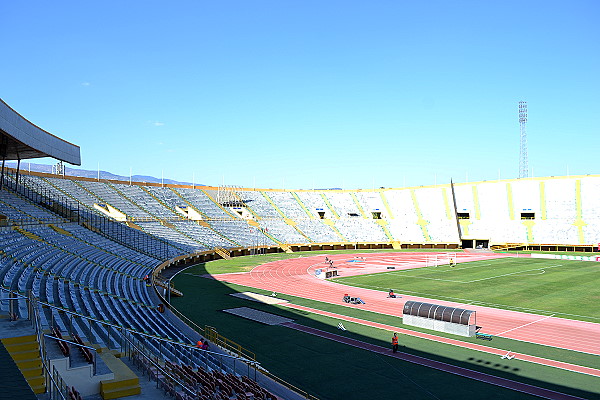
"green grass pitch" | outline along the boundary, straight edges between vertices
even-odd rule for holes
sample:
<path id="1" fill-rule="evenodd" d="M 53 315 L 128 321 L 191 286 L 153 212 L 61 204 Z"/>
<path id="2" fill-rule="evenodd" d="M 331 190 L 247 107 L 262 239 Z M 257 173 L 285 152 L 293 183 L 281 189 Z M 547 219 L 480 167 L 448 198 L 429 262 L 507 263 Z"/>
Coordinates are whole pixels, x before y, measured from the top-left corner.
<path id="1" fill-rule="evenodd" d="M 439 399 L 456 400 L 473 397 L 491 399 L 533 400 L 535 397 L 382 356 L 279 326 L 267 326 L 222 312 L 226 308 L 246 306 L 294 319 L 297 323 L 382 346 L 389 346 L 390 332 L 345 321 L 346 331 L 337 330 L 338 319 L 287 308 L 256 303 L 230 296 L 229 294 L 248 290 L 269 295 L 269 292 L 221 282 L 201 277 L 208 273 L 238 272 L 275 259 L 299 257 L 299 253 L 251 257 L 243 257 L 200 264 L 181 273 L 174 279 L 176 287 L 184 292 L 184 297 L 172 299 L 175 306 L 198 324 L 214 326 L 219 332 L 255 352 L 262 366 L 287 381 L 322 399 L 365 399 L 374 398 Z M 506 362 L 493 355 L 405 335 L 401 339 L 404 352 L 567 393 L 584 398 L 596 398 L 600 393 L 599 378 L 517 360 Z M 498 279 L 517 279 L 541 277 L 547 274 L 535 269 L 551 263 L 522 259 L 529 264 L 497 270 L 505 260 L 492 267 L 493 261 L 460 264 L 452 270 L 448 267 L 434 267 L 378 274 L 365 279 L 383 279 L 382 291 L 388 289 L 390 279 L 400 282 L 412 275 L 411 281 L 423 286 L 421 290 L 430 289 L 433 282 L 455 281 L 446 283 L 454 285 L 464 282 L 479 280 L 483 290 L 495 287 Z M 597 356 L 502 338 L 496 338 L 485 345 L 596 368 L 600 368 Z M 393 325 L 402 324 L 399 318 L 347 307 L 289 296 L 282 296 L 293 303 L 336 313 Z M 579 268 L 579 280 L 587 273 L 598 274 L 599 265 L 569 261 L 568 270 Z M 576 302 L 591 295 L 581 291 L 574 294 Z M 464 341 L 483 344 L 473 338 L 460 338 Z M 505 304 L 509 295 L 497 294 Z M 422 274 L 427 279 L 413 277 L 415 273 Z M 449 334 L 435 333 L 441 336 L 457 338 Z M 560 271 L 559 267 L 546 269 L 548 271 Z"/>
<path id="2" fill-rule="evenodd" d="M 462 303 L 482 305 L 505 309 L 517 310 L 593 322 L 600 322 L 600 263 L 595 262 L 525 258 L 502 258 L 489 260 L 459 263 L 455 267 L 443 266 L 435 266 L 350 277 L 335 278 L 336 282 L 349 285 L 385 291 L 393 289 L 399 293 L 405 293 L 435 299 L 457 301 Z"/>

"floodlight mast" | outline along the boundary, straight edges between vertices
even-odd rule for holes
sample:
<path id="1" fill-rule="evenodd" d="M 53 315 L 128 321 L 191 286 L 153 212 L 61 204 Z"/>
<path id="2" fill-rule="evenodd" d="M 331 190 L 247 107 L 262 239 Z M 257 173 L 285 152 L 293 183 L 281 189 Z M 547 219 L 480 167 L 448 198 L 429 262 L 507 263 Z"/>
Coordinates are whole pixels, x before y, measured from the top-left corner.
<path id="1" fill-rule="evenodd" d="M 519 113 L 520 137 L 520 145 L 519 168 L 519 178 L 525 178 L 529 177 L 528 157 L 527 148 L 527 134 L 526 130 L 527 116 L 527 102 L 523 101 L 519 101 L 518 105 Z"/>

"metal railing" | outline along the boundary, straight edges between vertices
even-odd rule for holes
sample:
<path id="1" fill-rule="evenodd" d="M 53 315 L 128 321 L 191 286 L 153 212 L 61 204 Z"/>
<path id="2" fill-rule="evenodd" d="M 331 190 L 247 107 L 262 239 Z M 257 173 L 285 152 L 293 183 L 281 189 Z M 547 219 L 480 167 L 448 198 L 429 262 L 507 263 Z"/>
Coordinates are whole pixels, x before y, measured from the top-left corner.
<path id="1" fill-rule="evenodd" d="M 97 351 L 95 348 L 88 346 L 75 342 L 67 340 L 63 338 L 56 337 L 48 334 L 46 334 L 42 335 L 47 338 L 54 339 L 54 340 L 73 345 L 78 347 L 83 348 L 94 351 L 93 356 L 92 362 L 93 368 L 93 373 L 96 374 L 97 368 Z M 69 365 L 71 365 L 71 360 L 69 356 Z"/>
<path id="2" fill-rule="evenodd" d="M 165 260 L 179 254 L 168 242 L 145 232 L 132 228 L 97 213 L 81 203 L 65 196 L 60 196 L 46 188 L 37 181 L 26 175 L 21 175 L 17 184 L 15 174 L 10 170 L 4 177 L 3 185 L 8 189 L 34 203 L 40 207 L 58 215 L 67 221 L 77 223 L 114 241 L 124 246 L 153 257 Z M 39 221 L 43 223 L 40 219 L 34 218 Z"/>
<path id="3" fill-rule="evenodd" d="M 257 371 L 260 367 L 257 362 L 236 356 L 198 348 L 194 345 L 185 343 L 138 331 L 105 321 L 98 320 L 49 303 L 41 301 L 30 291 L 26 297 L 5 288 L 0 287 L 3 292 L 7 292 L 9 297 L 1 301 L 26 301 L 28 313 L 27 317 L 33 326 L 39 345 L 43 374 L 45 378 L 47 391 L 50 399 L 68 399 L 68 388 L 55 368 L 51 365 L 47 350 L 46 338 L 57 340 L 98 352 L 92 347 L 83 345 L 45 333 L 40 310 L 45 307 L 71 315 L 71 330 L 74 325 L 73 318 L 79 318 L 88 324 L 88 332 L 92 334 L 91 338 L 86 336 L 88 340 L 94 340 L 92 332 L 99 327 L 104 327 L 109 332 L 101 342 L 111 349 L 117 349 L 134 361 L 143 359 L 145 363 L 154 367 L 161 372 L 150 377 L 157 381 L 157 387 L 161 386 L 160 377 L 167 377 L 178 385 L 187 393 L 191 395 L 195 392 L 167 370 L 164 366 L 168 359 L 176 354 L 179 361 L 192 365 L 202 365 L 209 369 L 215 369 L 228 373 L 240 374 L 244 370 L 247 377 L 256 380 Z M 97 369 L 96 357 L 94 357 L 94 371 Z M 48 324 L 53 325 L 55 320 L 51 319 Z"/>
<path id="4" fill-rule="evenodd" d="M 27 297 L 28 312 L 29 318 L 32 323 L 37 339 L 42 367 L 42 373 L 45 379 L 46 392 L 51 400 L 61 399 L 66 400 L 68 397 L 68 387 L 63 380 L 54 366 L 50 370 L 50 361 L 46 349 L 46 343 L 44 339 L 44 334 L 39 310 L 40 308 L 37 297 L 36 298 L 30 290 Z"/>
<path id="5" fill-rule="evenodd" d="M 253 362 L 256 362 L 256 357 L 255 353 L 245 348 L 239 344 L 219 334 L 215 328 L 209 326 L 201 327 L 178 310 L 170 303 L 170 290 L 160 285 L 156 285 L 155 281 L 160 279 L 153 275 L 153 286 L 157 295 L 160 297 L 161 301 L 168 305 L 171 312 L 197 333 L 206 338 L 210 341 L 232 354 L 234 354 L 243 359 L 246 359 Z M 160 286 L 164 288 L 165 292 L 169 292 L 168 298 L 165 298 L 161 292 L 155 288 L 156 286 Z M 166 286 L 170 287 L 172 278 L 172 277 L 168 279 Z"/>
<path id="6" fill-rule="evenodd" d="M 19 295 L 5 288 L 1 288 L 2 290 L 13 294 L 28 301 L 32 323 L 36 329 L 36 333 L 39 333 L 40 342 L 43 343 L 42 336 L 49 336 L 44 334 L 39 311 L 40 307 L 45 307 L 56 310 L 58 312 L 68 314 L 73 318 L 79 318 L 89 324 L 88 332 L 93 332 L 92 327 L 95 325 L 107 328 L 112 328 L 112 335 L 118 336 L 112 338 L 108 342 L 102 338 L 97 338 L 110 349 L 112 348 L 122 350 L 122 335 L 127 334 L 142 338 L 148 341 L 154 341 L 158 343 L 158 355 L 162 358 L 167 356 L 166 351 L 166 347 L 176 347 L 181 350 L 179 353 L 183 358 L 194 359 L 192 355 L 201 353 L 210 355 L 219 361 L 217 363 L 213 362 L 213 366 L 217 364 L 224 365 L 228 364 L 219 358 L 234 360 L 237 362 L 249 362 L 253 368 L 258 366 L 257 362 L 242 357 L 205 350 L 199 349 L 193 344 L 190 344 L 139 331 L 106 321 L 99 320 L 64 308 L 45 302 L 41 301 L 30 292 L 28 296 Z M 49 322 L 50 326 L 55 322 L 52 318 Z M 76 324 L 71 320 L 71 329 Z"/>

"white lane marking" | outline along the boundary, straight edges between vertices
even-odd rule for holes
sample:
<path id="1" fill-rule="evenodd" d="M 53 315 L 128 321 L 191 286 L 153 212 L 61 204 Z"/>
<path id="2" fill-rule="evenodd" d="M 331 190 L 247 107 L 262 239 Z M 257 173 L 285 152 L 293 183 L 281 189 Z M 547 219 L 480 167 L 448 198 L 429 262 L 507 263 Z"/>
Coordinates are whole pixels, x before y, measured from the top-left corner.
<path id="1" fill-rule="evenodd" d="M 495 276 L 478 279 L 464 282 L 462 283 L 472 283 L 485 280 L 494 279 L 506 276 L 521 274 L 525 272 L 535 271 L 539 271 L 543 269 L 543 268 L 535 268 L 537 269 L 533 269 L 504 274 Z M 560 267 L 563 265 L 553 265 L 555 266 L 543 267 L 545 268 L 544 269 Z"/>
<path id="2" fill-rule="evenodd" d="M 495 334 L 495 336 L 500 336 L 507 333 L 530 325 L 536 323 L 540 322 L 549 318 L 553 317 L 556 314 L 551 314 L 553 315 L 547 316 L 542 318 L 523 325 L 510 329 L 500 333 Z"/>

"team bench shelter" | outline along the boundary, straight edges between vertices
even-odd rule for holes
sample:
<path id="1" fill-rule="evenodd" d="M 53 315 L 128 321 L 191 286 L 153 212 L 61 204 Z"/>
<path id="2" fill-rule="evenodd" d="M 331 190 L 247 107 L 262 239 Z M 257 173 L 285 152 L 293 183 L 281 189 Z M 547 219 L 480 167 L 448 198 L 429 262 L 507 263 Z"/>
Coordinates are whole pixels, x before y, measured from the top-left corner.
<path id="1" fill-rule="evenodd" d="M 407 301 L 404 306 L 403 311 L 403 324 L 459 335 L 467 337 L 472 337 L 476 335 L 476 311 L 428 303 L 412 301 Z"/>

